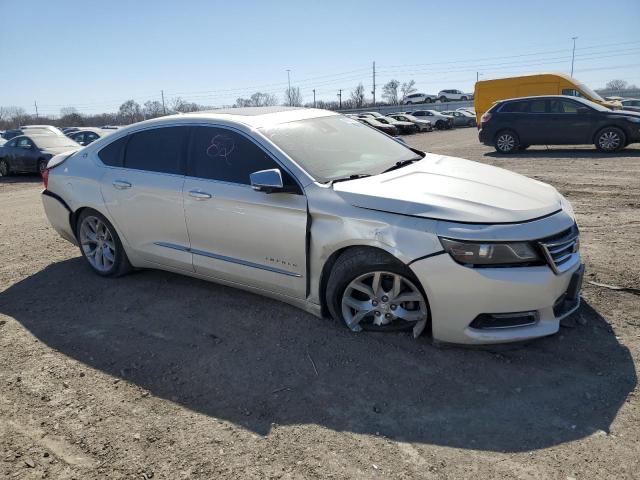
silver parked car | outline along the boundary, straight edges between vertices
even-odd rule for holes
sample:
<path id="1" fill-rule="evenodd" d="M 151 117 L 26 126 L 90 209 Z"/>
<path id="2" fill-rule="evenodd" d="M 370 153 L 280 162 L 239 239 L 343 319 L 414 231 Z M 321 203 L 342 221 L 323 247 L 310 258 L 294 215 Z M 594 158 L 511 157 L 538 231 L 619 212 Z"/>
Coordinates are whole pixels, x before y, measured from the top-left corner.
<path id="1" fill-rule="evenodd" d="M 47 218 L 62 237 L 80 246 L 80 252 L 92 270 L 103 276 L 120 276 L 135 267 L 164 269 L 241 288 L 283 300 L 318 315 L 330 315 L 344 322 L 352 331 L 410 328 L 416 336 L 426 330 L 437 340 L 458 343 L 509 342 L 557 333 L 560 319 L 578 308 L 582 270 L 575 219 L 570 205 L 553 187 L 502 169 L 457 158 L 418 152 L 351 118 L 330 111 L 279 107 L 212 111 L 164 117 L 131 125 L 78 150 L 53 157 L 44 173 L 45 189 L 42 196 Z"/>

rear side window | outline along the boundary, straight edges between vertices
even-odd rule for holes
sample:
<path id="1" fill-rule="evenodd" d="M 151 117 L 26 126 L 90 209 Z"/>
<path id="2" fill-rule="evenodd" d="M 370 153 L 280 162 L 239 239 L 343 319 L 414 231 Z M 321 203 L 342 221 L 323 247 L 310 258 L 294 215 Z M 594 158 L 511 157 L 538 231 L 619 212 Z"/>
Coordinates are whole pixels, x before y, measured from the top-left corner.
<path id="1" fill-rule="evenodd" d="M 124 163 L 125 168 L 173 174 L 182 174 L 184 170 L 184 156 L 189 129 L 188 127 L 166 127 L 162 128 L 156 128 L 132 134 L 126 147 Z"/>
<path id="2" fill-rule="evenodd" d="M 529 102 L 530 104 L 530 112 L 533 113 L 545 113 L 546 111 L 546 100 L 533 100 Z"/>
<path id="3" fill-rule="evenodd" d="M 124 147 L 129 137 L 126 136 L 108 144 L 97 153 L 101 161 L 106 165 L 116 167 L 123 167 L 123 161 Z"/>
<path id="4" fill-rule="evenodd" d="M 516 101 L 507 103 L 501 108 L 500 112 L 505 113 L 520 113 L 528 111 L 528 101 Z"/>

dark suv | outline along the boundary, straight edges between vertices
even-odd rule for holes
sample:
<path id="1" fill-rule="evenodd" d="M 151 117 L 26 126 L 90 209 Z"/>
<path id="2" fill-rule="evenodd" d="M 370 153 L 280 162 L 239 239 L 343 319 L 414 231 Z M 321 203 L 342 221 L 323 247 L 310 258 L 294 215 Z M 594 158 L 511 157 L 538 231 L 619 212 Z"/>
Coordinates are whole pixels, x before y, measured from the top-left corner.
<path id="1" fill-rule="evenodd" d="M 482 116 L 479 134 L 479 139 L 483 144 L 494 146 L 499 153 L 508 153 L 525 149 L 530 145 L 559 145 L 594 144 L 599 150 L 607 152 L 616 152 L 631 143 L 640 142 L 640 113 L 611 110 L 585 99 L 567 96 L 538 96 L 512 99 L 499 101 Z"/>

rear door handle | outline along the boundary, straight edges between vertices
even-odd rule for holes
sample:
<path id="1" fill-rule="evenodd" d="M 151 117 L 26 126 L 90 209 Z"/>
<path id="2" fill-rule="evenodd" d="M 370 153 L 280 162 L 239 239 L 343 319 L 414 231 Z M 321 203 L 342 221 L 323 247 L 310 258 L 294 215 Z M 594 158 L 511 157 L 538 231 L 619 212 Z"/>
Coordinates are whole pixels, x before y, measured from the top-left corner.
<path id="1" fill-rule="evenodd" d="M 132 186 L 132 184 L 128 182 L 120 180 L 116 180 L 111 184 L 117 189 L 121 189 L 119 190 L 131 188 Z"/>
<path id="2" fill-rule="evenodd" d="M 212 198 L 212 195 L 208 193 L 200 191 L 189 191 L 189 195 L 194 198 L 198 200 L 206 200 Z"/>

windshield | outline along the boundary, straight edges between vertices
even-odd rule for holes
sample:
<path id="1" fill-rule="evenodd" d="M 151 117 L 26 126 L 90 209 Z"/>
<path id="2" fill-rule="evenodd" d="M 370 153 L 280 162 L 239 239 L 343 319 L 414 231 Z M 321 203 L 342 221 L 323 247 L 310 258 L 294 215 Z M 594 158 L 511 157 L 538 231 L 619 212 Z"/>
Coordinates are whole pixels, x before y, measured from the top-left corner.
<path id="1" fill-rule="evenodd" d="M 581 83 L 577 83 L 577 84 L 581 90 L 585 93 L 592 99 L 599 101 L 604 101 L 604 99 L 597 93 L 593 90 L 587 86 Z"/>
<path id="2" fill-rule="evenodd" d="M 75 142 L 67 137 L 50 135 L 51 136 L 44 136 L 32 139 L 37 146 L 41 148 L 73 147 L 78 147 L 79 145 Z"/>
<path id="3" fill-rule="evenodd" d="M 287 154 L 318 182 L 325 182 L 354 175 L 371 175 L 380 173 L 396 163 L 415 158 L 416 153 L 389 137 L 355 120 L 339 115 L 290 122 L 262 129 L 262 133 Z"/>

